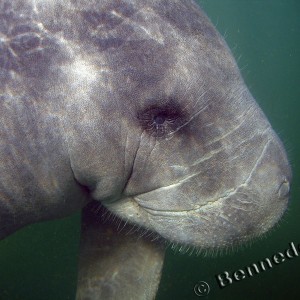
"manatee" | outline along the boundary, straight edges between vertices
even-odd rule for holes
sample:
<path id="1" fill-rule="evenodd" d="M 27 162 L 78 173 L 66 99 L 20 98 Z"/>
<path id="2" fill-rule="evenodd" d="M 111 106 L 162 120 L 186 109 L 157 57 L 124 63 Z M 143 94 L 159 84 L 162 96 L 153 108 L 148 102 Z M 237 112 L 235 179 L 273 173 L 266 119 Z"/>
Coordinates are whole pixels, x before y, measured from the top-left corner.
<path id="1" fill-rule="evenodd" d="M 4 238 L 28 224 L 65 217 L 82 209 L 82 224 L 77 299 L 153 299 L 159 283 L 166 241 L 185 250 L 221 249 L 240 244 L 262 235 L 277 223 L 287 208 L 292 175 L 284 147 L 244 83 L 236 63 L 226 43 L 202 10 L 192 0 L 75 0 L 0 0 L 0 239 Z"/>

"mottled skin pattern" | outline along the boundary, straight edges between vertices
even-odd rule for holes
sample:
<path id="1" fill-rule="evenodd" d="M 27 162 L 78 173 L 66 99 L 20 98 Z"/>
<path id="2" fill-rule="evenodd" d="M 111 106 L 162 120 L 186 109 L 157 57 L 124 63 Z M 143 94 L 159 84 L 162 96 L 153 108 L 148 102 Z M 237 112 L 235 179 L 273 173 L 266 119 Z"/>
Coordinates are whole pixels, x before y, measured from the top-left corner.
<path id="1" fill-rule="evenodd" d="M 263 234 L 279 220 L 287 206 L 291 173 L 284 149 L 269 123 L 244 84 L 236 64 L 227 46 L 208 19 L 192 0 L 122 0 L 118 1 L 96 0 L 0 0 L 0 239 L 5 237 L 26 224 L 66 216 L 82 208 L 92 199 L 99 201 L 110 211 L 125 220 L 148 229 L 175 243 L 188 247 L 205 248 L 224 247 L 242 242 Z"/>

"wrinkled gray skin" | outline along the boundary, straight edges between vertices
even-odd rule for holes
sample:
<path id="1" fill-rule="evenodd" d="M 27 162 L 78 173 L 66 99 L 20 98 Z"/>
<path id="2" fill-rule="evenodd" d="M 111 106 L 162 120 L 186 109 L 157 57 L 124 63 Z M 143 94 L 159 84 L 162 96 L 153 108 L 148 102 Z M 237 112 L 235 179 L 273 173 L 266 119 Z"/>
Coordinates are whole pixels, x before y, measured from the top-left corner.
<path id="1" fill-rule="evenodd" d="M 81 209 L 92 199 L 97 200 L 111 212 L 130 223 L 136 224 L 156 233 L 173 243 L 198 248 L 219 248 L 237 244 L 263 234 L 278 221 L 287 207 L 291 172 L 283 146 L 245 85 L 227 45 L 195 3 L 188 0 L 147 0 L 119 1 L 97 0 L 0 0 L 0 235 L 1 239 L 30 223 L 67 216 Z M 104 254 L 99 249 L 107 243 L 117 248 L 117 238 L 112 243 L 96 234 L 93 226 L 88 227 L 88 221 L 83 227 L 79 281 L 77 298 L 98 299 L 99 290 L 91 284 L 93 275 L 100 279 L 106 270 L 91 271 L 91 267 L 97 263 L 104 268 L 108 253 Z M 159 245 L 150 247 L 145 237 L 136 241 L 142 246 L 129 248 L 133 238 L 123 234 L 119 246 L 135 258 L 135 249 L 143 249 L 144 241 L 157 267 L 149 276 L 156 286 L 146 295 L 138 295 L 146 299 L 153 299 L 158 282 L 163 255 Z M 115 271 L 127 258 L 112 259 L 109 279 L 115 279 L 119 271 Z M 101 214 L 98 226 L 105 236 L 118 236 L 101 224 Z M 150 268 L 142 268 L 145 260 L 137 271 L 137 282 Z M 84 262 L 84 254 L 93 249 L 94 257 L 90 262 Z M 135 280 L 124 285 L 130 292 L 135 290 Z M 112 254 L 119 258 L 120 252 Z"/>

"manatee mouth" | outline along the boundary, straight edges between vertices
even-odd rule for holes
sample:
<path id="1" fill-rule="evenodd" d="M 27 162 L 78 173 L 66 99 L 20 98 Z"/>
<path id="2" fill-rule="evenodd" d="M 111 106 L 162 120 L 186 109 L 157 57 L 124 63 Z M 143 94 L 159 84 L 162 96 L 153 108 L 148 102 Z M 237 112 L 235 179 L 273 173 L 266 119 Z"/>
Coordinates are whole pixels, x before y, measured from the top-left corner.
<path id="1" fill-rule="evenodd" d="M 194 202 L 192 207 L 181 209 L 177 209 L 169 205 L 174 209 L 164 209 L 157 205 L 157 201 L 153 206 L 153 201 L 149 200 L 149 199 L 158 197 L 154 194 L 161 193 L 163 194 L 171 189 L 180 189 L 180 186 L 184 184 L 189 184 L 190 180 L 199 175 L 199 173 L 197 173 L 190 175 L 176 183 L 158 188 L 141 194 L 132 196 L 138 205 L 150 214 L 158 216 L 184 216 L 190 213 L 200 213 L 208 207 L 218 206 L 221 200 L 227 200 L 236 195 L 243 192 L 243 189 L 248 189 L 247 193 L 253 197 L 251 198 L 260 198 L 259 192 L 255 192 L 250 186 L 253 175 L 258 171 L 260 164 L 264 157 L 269 146 L 270 146 L 271 140 L 267 140 L 261 152 L 250 171 L 243 182 L 239 183 L 237 187 L 231 188 L 225 191 L 219 196 L 206 199 L 203 203 Z M 289 197 L 290 187 L 290 183 L 286 176 L 283 176 L 281 181 L 278 186 L 277 191 L 275 187 L 276 192 L 269 196 L 280 199 L 285 199 Z M 186 202 L 191 204 L 191 201 Z"/>
<path id="2" fill-rule="evenodd" d="M 232 196 L 239 192 L 240 189 L 247 186 L 245 182 L 237 187 L 229 190 L 224 193 L 219 197 L 206 202 L 206 203 L 199 205 L 195 205 L 194 208 L 178 210 L 170 210 L 153 208 L 149 206 L 147 206 L 147 202 L 143 202 L 143 201 L 140 197 L 149 193 L 156 191 L 155 190 L 142 194 L 138 196 L 132 196 L 136 203 L 143 209 L 150 214 L 154 216 L 186 216 L 190 213 L 201 213 L 201 211 L 205 210 L 208 206 L 212 207 L 218 204 L 219 201 L 228 199 Z M 284 178 L 278 189 L 277 194 L 278 198 L 283 199 L 289 199 L 290 188 L 290 184 L 287 178 Z M 169 186 L 158 188 L 163 189 L 169 188 Z"/>
<path id="3" fill-rule="evenodd" d="M 202 177 L 195 173 L 175 183 L 136 195 L 129 195 L 117 202 L 106 205 L 107 208 L 130 223 L 134 223 L 153 231 L 172 242 L 204 249 L 217 248 L 222 248 L 243 243 L 247 241 L 262 235 L 278 222 L 287 208 L 290 188 L 291 171 L 282 147 L 276 140 L 269 140 L 261 146 L 261 151 L 239 183 L 233 186 L 213 191 L 212 195 L 206 193 L 205 185 L 201 183 Z"/>
<path id="4" fill-rule="evenodd" d="M 238 188 L 230 190 L 223 195 L 215 199 L 213 199 L 201 205 L 197 205 L 193 208 L 180 210 L 171 210 L 152 208 L 147 206 L 146 203 L 143 203 L 143 200 L 137 196 L 132 197 L 140 207 L 146 211 L 150 214 L 156 216 L 185 216 L 189 214 L 190 213 L 201 213 L 201 211 L 209 206 L 219 205 L 218 204 L 217 202 L 223 199 L 230 197 L 230 194 L 235 193 L 241 186 L 238 187 Z M 151 193 L 152 191 L 145 193 L 146 194 Z M 142 194 L 139 196 L 143 196 L 145 194 Z"/>
<path id="5" fill-rule="evenodd" d="M 141 199 L 144 197 L 153 198 L 153 193 L 157 193 L 157 191 L 149 192 L 138 196 L 123 198 L 116 211 L 115 207 L 107 207 L 122 218 L 126 215 L 125 219 L 130 223 L 136 223 L 158 234 L 170 242 L 186 246 L 193 246 L 199 249 L 228 248 L 227 247 L 241 244 L 262 235 L 276 224 L 285 212 L 287 206 L 289 193 L 289 182 L 285 178 L 277 190 L 276 197 L 268 199 L 268 202 L 273 202 L 273 206 L 270 210 L 270 203 L 260 205 L 258 200 L 261 195 L 257 192 L 253 192 L 246 186 L 242 184 L 235 189 L 231 189 L 219 197 L 192 208 L 176 210 L 159 209 L 146 205 L 149 200 Z M 163 188 L 160 188 L 161 196 L 163 199 Z M 257 199 L 253 200 L 255 196 Z"/>
<path id="6" fill-rule="evenodd" d="M 287 208 L 290 190 L 291 170 L 283 146 L 273 131 L 269 130 L 267 136 L 263 135 L 257 144 L 252 146 L 253 155 L 249 157 L 249 152 L 235 152 L 236 162 L 231 159 L 232 152 L 225 152 L 215 151 L 216 154 L 199 165 L 190 173 L 186 173 L 175 182 L 143 193 L 133 194 L 125 194 L 123 198 L 113 203 L 106 203 L 106 207 L 121 218 L 157 233 L 165 239 L 174 243 L 200 248 L 223 248 L 242 243 L 262 235 L 278 222 Z M 226 164 L 220 164 L 217 155 L 226 156 Z M 210 167 L 215 167 L 216 171 Z"/>

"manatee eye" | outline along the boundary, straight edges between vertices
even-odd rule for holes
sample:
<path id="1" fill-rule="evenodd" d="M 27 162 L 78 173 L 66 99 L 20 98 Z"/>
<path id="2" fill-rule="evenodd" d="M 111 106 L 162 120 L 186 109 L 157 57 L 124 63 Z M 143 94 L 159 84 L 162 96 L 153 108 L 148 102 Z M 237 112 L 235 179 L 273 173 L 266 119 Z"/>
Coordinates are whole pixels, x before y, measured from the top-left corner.
<path id="1" fill-rule="evenodd" d="M 182 115 L 180 111 L 176 105 L 169 105 L 171 104 L 160 107 L 155 107 L 153 106 L 138 114 L 139 122 L 143 129 L 151 135 L 159 138 L 163 138 L 169 136 L 176 131 L 177 128 L 183 123 L 183 119 Z"/>
<path id="2" fill-rule="evenodd" d="M 154 122 L 159 125 L 162 125 L 165 121 L 166 119 L 164 115 L 162 114 L 163 115 L 158 115 L 154 117 Z"/>

